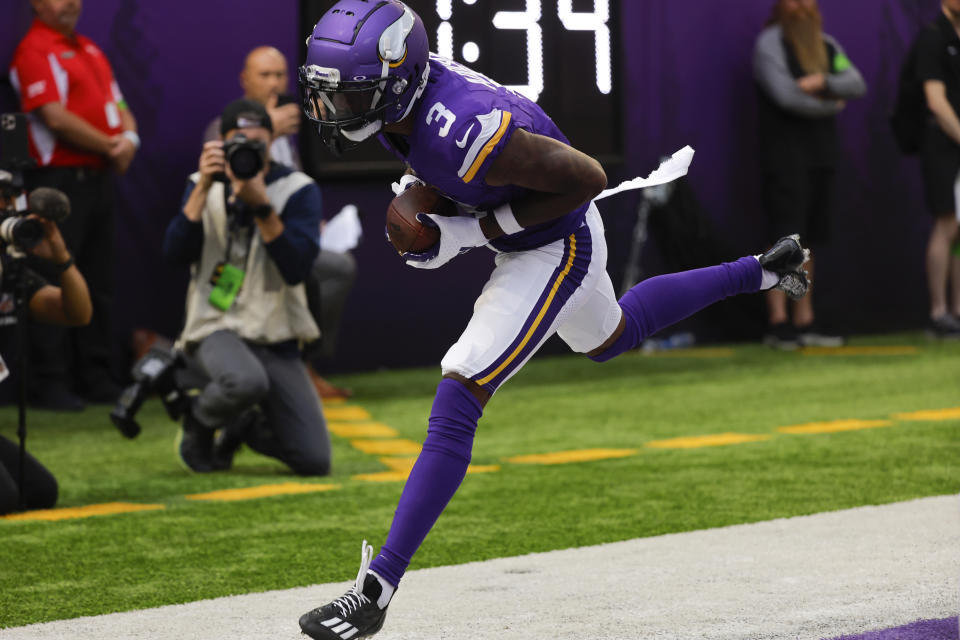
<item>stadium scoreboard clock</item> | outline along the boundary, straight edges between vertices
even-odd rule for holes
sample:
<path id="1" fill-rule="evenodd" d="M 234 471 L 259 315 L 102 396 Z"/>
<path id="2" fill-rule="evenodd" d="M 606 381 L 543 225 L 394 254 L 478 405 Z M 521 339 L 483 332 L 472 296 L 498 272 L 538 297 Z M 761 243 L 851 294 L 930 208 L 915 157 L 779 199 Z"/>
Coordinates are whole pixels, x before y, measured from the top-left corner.
<path id="1" fill-rule="evenodd" d="M 431 51 L 466 65 L 535 100 L 568 137 L 573 145 L 606 164 L 618 162 L 621 155 L 621 109 L 619 83 L 619 26 L 617 0 L 412 0 L 406 3 L 421 16 L 429 37 Z M 400 164 L 373 140 L 335 159 L 311 130 L 301 135 L 301 150 L 308 170 L 318 177 L 351 176 L 377 171 L 394 172 Z M 310 33 L 322 14 L 333 4 L 332 0 L 301 0 L 301 32 Z M 305 57 L 305 48 L 301 48 L 299 65 Z"/>

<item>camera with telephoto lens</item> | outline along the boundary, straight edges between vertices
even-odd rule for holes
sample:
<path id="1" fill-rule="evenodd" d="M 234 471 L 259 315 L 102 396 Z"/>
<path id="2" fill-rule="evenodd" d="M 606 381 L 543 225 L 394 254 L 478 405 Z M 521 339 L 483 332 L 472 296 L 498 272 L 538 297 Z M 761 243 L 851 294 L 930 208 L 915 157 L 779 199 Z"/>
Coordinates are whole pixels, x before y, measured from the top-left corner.
<path id="1" fill-rule="evenodd" d="M 152 392 L 157 392 L 170 418 L 175 421 L 181 418 L 189 402 L 188 393 L 178 374 L 185 367 L 182 357 L 171 349 L 155 345 L 134 365 L 131 373 L 134 382 L 124 390 L 110 414 L 111 421 L 126 438 L 135 438 L 140 434 L 141 428 L 135 417 L 147 396 Z"/>
<path id="2" fill-rule="evenodd" d="M 34 247 L 44 238 L 45 228 L 40 220 L 26 217 L 26 212 L 20 212 L 8 210 L 0 211 L 0 239 L 22 250 L 28 250 Z"/>
<path id="3" fill-rule="evenodd" d="M 265 167 L 266 146 L 264 142 L 248 138 L 245 134 L 239 133 L 224 142 L 223 148 L 225 160 L 236 177 L 244 180 L 256 176 Z"/>
<path id="4" fill-rule="evenodd" d="M 0 209 L 0 239 L 22 250 L 30 249 L 34 246 L 43 238 L 44 232 L 43 224 L 39 220 L 26 218 L 27 212 L 16 211 L 16 199 L 22 191 L 22 185 L 18 185 L 17 177 L 5 170 L 0 170 L 0 195 L 10 205 Z"/>
<path id="5" fill-rule="evenodd" d="M 10 204 L 4 208 L 0 208 L 0 240 L 20 250 L 29 250 L 42 240 L 46 231 L 41 220 L 27 217 L 32 213 L 40 217 L 58 223 L 66 219 L 70 213 L 70 203 L 66 195 L 59 190 L 47 187 L 40 187 L 32 191 L 26 198 L 27 206 L 26 210 L 17 210 L 17 200 L 22 193 L 22 185 L 18 184 L 17 176 L 4 170 L 0 170 L 0 197 Z"/>

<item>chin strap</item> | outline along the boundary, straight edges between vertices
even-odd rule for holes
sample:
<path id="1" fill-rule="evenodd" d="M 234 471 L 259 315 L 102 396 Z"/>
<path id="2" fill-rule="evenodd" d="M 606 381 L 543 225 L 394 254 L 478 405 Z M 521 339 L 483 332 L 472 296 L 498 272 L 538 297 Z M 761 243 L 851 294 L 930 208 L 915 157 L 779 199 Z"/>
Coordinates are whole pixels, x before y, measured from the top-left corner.
<path id="1" fill-rule="evenodd" d="M 340 134 L 349 141 L 358 143 L 366 140 L 376 134 L 382 129 L 383 123 L 383 119 L 378 119 L 368 123 L 359 128 L 348 131 L 344 129 L 339 130 Z"/>

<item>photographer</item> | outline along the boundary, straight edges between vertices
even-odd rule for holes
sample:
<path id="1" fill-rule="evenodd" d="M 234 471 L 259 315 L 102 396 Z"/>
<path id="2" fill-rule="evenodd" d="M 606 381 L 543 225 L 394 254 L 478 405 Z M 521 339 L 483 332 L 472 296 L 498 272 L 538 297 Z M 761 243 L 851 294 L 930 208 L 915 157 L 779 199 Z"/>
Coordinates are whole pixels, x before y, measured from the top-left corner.
<path id="1" fill-rule="evenodd" d="M 356 260 L 350 251 L 334 251 L 321 249 L 305 282 L 309 307 L 322 335 L 304 354 L 308 372 L 321 399 L 349 397 L 350 391 L 335 386 L 319 375 L 323 363 L 329 363 L 333 358 L 346 298 L 353 286 L 357 270 Z M 303 169 L 297 146 L 297 136 L 303 114 L 299 103 L 289 96 L 288 65 L 283 53 L 271 46 L 258 46 L 248 53 L 239 77 L 244 97 L 264 105 L 272 121 L 274 138 L 270 146 L 271 161 L 299 170 Z M 208 126 L 204 132 L 203 142 L 221 139 L 219 115 Z"/>
<path id="2" fill-rule="evenodd" d="M 11 174 L 0 170 L 0 294 L 0 352 L 9 364 L 17 361 L 16 350 L 25 347 L 17 340 L 15 328 L 18 322 L 17 291 L 21 290 L 30 319 L 43 323 L 67 326 L 80 326 L 89 323 L 92 315 L 92 304 L 85 280 L 74 264 L 56 224 L 35 214 L 16 211 L 16 191 Z M 23 505 L 28 509 L 51 508 L 56 502 L 58 489 L 54 476 L 34 458 L 27 453 L 23 472 L 25 490 Z M 17 509 L 20 493 L 19 446 L 0 435 L 0 515 Z M 50 271 L 59 273 L 59 287 L 49 284 L 23 264 L 26 254 L 50 264 Z M 0 387 L 0 394 L 6 400 L 12 400 L 19 381 L 7 379 Z M 22 376 L 25 372 L 13 370 L 10 377 Z M 0 376 L 7 376 L 7 369 L 3 367 Z"/>
<path id="3" fill-rule="evenodd" d="M 204 143 L 198 170 L 189 180 L 182 210 L 168 226 L 163 253 L 173 263 L 191 267 L 192 276 L 187 294 L 185 327 L 177 343 L 211 379 L 185 413 L 179 451 L 183 463 L 196 472 L 228 469 L 240 441 L 263 454 L 278 458 L 300 475 L 326 475 L 330 468 L 330 442 L 320 405 L 299 355 L 299 343 L 315 340 L 319 333 L 308 309 L 303 282 L 318 252 L 318 229 L 321 212 L 319 188 L 307 175 L 268 161 L 267 149 L 272 137 L 272 123 L 263 105 L 243 98 L 228 105 L 220 116 L 223 140 Z"/>

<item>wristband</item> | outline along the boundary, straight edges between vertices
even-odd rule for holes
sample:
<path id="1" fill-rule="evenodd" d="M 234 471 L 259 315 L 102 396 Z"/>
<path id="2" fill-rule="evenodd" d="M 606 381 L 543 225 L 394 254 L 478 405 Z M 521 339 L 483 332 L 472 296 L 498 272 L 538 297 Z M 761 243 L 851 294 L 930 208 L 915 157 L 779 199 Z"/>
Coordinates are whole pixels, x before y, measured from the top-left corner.
<path id="1" fill-rule="evenodd" d="M 518 223 L 509 203 L 504 203 L 493 210 L 494 216 L 498 224 L 507 236 L 523 231 L 523 227 Z"/>
<path id="2" fill-rule="evenodd" d="M 74 263 L 74 259 L 71 255 L 66 262 L 62 263 L 53 265 L 53 270 L 58 274 L 56 275 L 61 275 L 67 271 Z"/>
<path id="3" fill-rule="evenodd" d="M 138 133 L 132 130 L 127 130 L 122 133 L 122 136 L 126 138 L 134 145 L 135 149 L 139 149 L 141 145 L 141 141 Z"/>

